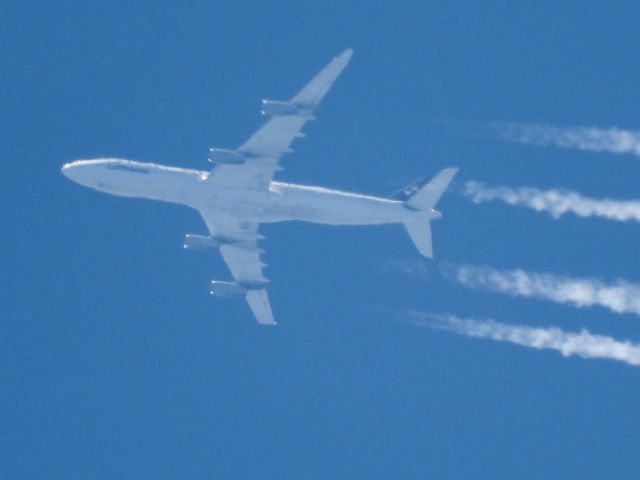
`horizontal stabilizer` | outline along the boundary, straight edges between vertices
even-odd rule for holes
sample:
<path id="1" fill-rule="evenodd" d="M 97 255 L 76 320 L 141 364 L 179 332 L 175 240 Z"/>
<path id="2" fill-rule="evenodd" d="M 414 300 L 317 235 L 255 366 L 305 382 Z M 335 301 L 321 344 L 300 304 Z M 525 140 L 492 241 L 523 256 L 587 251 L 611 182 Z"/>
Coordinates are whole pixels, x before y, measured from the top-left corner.
<path id="1" fill-rule="evenodd" d="M 406 205 L 413 209 L 430 211 L 435 205 L 444 192 L 451 181 L 458 171 L 458 168 L 446 168 L 436 175 L 432 180 L 422 187 L 406 201 Z"/>
<path id="2" fill-rule="evenodd" d="M 415 219 L 404 222 L 404 225 L 411 239 L 418 250 L 422 255 L 429 258 L 433 258 L 432 240 L 430 222 L 428 218 L 422 219 Z"/>

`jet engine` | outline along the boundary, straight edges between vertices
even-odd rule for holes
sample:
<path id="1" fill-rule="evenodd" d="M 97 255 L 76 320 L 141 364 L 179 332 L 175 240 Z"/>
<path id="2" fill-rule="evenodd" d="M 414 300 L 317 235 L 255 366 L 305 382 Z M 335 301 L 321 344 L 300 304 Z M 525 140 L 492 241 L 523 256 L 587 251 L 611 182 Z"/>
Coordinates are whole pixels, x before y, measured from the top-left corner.
<path id="1" fill-rule="evenodd" d="M 216 148 L 209 148 L 209 156 L 208 158 L 211 163 L 218 164 L 243 164 L 246 158 L 245 155 L 239 152 L 231 150 Z"/>
<path id="2" fill-rule="evenodd" d="M 215 296 L 222 297 L 240 297 L 245 296 L 248 290 L 244 287 L 236 283 L 230 282 L 212 280 L 210 288 L 210 293 Z"/>
<path id="3" fill-rule="evenodd" d="M 183 245 L 184 249 L 193 250 L 203 250 L 214 249 L 220 247 L 221 243 L 213 237 L 209 236 L 205 236 L 193 234 L 186 234 L 185 236 Z"/>
<path id="4" fill-rule="evenodd" d="M 300 107 L 292 103 L 284 101 L 279 101 L 266 99 L 262 99 L 261 114 L 266 116 L 277 117 L 277 116 L 294 115 L 301 113 Z"/>

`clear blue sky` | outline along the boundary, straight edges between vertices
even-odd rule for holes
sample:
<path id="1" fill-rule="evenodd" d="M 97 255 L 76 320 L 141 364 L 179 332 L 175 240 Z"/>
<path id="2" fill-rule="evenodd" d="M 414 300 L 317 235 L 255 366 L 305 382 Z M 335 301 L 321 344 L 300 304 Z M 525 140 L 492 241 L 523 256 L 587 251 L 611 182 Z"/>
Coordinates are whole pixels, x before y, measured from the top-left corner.
<path id="1" fill-rule="evenodd" d="M 269 225 L 262 229 L 277 328 L 259 328 L 244 303 L 209 298 L 209 280 L 228 276 L 220 257 L 182 251 L 182 234 L 206 232 L 197 213 L 176 206 L 104 196 L 71 183 L 58 172 L 62 164 L 73 159 L 112 156 L 204 169 L 208 146 L 236 147 L 262 123 L 258 110 L 260 98 L 288 98 L 336 53 L 353 46 L 355 56 L 285 165 L 278 178 L 386 196 L 421 175 L 431 175 L 444 166 L 460 166 L 459 181 L 480 180 L 494 184 L 563 187 L 597 197 L 638 198 L 640 165 L 636 157 L 528 147 L 474 135 L 475 127 L 494 120 L 639 128 L 640 8 L 636 2 L 297 2 L 61 2 L 9 2 L 0 6 L 2 199 L 0 302 L 0 478 L 284 478 L 637 479 L 640 474 L 640 370 L 617 362 L 588 360 L 416 328 L 398 321 L 398 311 L 431 311 L 533 325 L 555 325 L 640 341 L 640 319 L 599 309 L 581 309 L 466 290 L 444 279 L 439 270 L 447 261 L 640 281 L 637 224 L 568 217 L 561 220 L 497 204 L 476 205 L 449 193 L 439 205 L 446 217 L 434 226 L 435 262 L 422 261 L 401 228 L 331 228 L 298 223 Z M 422 276 L 403 275 L 393 264 L 420 261 Z"/>

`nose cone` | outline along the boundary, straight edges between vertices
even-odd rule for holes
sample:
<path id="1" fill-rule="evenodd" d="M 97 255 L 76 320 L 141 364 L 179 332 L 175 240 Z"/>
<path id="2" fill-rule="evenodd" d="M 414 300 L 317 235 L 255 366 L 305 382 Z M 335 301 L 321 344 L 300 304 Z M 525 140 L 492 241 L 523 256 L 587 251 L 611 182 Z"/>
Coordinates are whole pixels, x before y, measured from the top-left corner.
<path id="1" fill-rule="evenodd" d="M 71 180 L 77 183 L 82 183 L 80 180 L 80 171 L 82 167 L 76 162 L 70 162 L 63 165 L 61 169 L 61 173 Z"/>
<path id="2" fill-rule="evenodd" d="M 70 178 L 69 175 L 71 171 L 72 165 L 71 163 L 65 163 L 61 168 L 61 173 L 67 177 L 68 178 Z"/>
<path id="3" fill-rule="evenodd" d="M 89 161 L 83 160 L 76 161 L 64 164 L 61 169 L 61 173 L 74 182 L 79 184 L 93 188 L 95 172 L 94 162 L 90 160 Z"/>

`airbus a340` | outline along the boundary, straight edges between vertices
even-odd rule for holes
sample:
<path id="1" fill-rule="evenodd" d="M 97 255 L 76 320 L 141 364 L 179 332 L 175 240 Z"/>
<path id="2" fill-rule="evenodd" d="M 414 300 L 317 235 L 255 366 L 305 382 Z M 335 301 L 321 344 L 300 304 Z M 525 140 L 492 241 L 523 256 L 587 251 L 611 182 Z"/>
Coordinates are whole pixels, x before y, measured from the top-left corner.
<path id="1" fill-rule="evenodd" d="M 458 170 L 454 168 L 443 169 L 431 182 L 414 186 L 404 198 L 383 198 L 322 188 L 274 181 L 273 177 L 284 154 L 291 152 L 290 146 L 295 139 L 304 136 L 302 129 L 307 122 L 314 119 L 314 111 L 350 60 L 353 52 L 349 49 L 335 58 L 302 89 L 288 101 L 262 100 L 262 114 L 270 119 L 236 150 L 213 148 L 209 149 L 209 159 L 213 166 L 211 170 L 201 171 L 116 158 L 103 158 L 73 161 L 62 166 L 62 173 L 75 182 L 98 191 L 120 196 L 144 198 L 181 204 L 196 209 L 201 215 L 209 230 L 209 235 L 186 234 L 184 242 L 185 249 L 219 249 L 234 281 L 212 281 L 210 291 L 213 295 L 245 298 L 259 323 L 267 325 L 275 324 L 266 288 L 269 281 L 264 275 L 258 241 L 263 238 L 258 232 L 260 224 L 293 220 L 332 225 L 363 225 L 402 224 L 420 253 L 429 258 L 433 257 L 430 221 L 441 217 L 434 206 Z"/>

